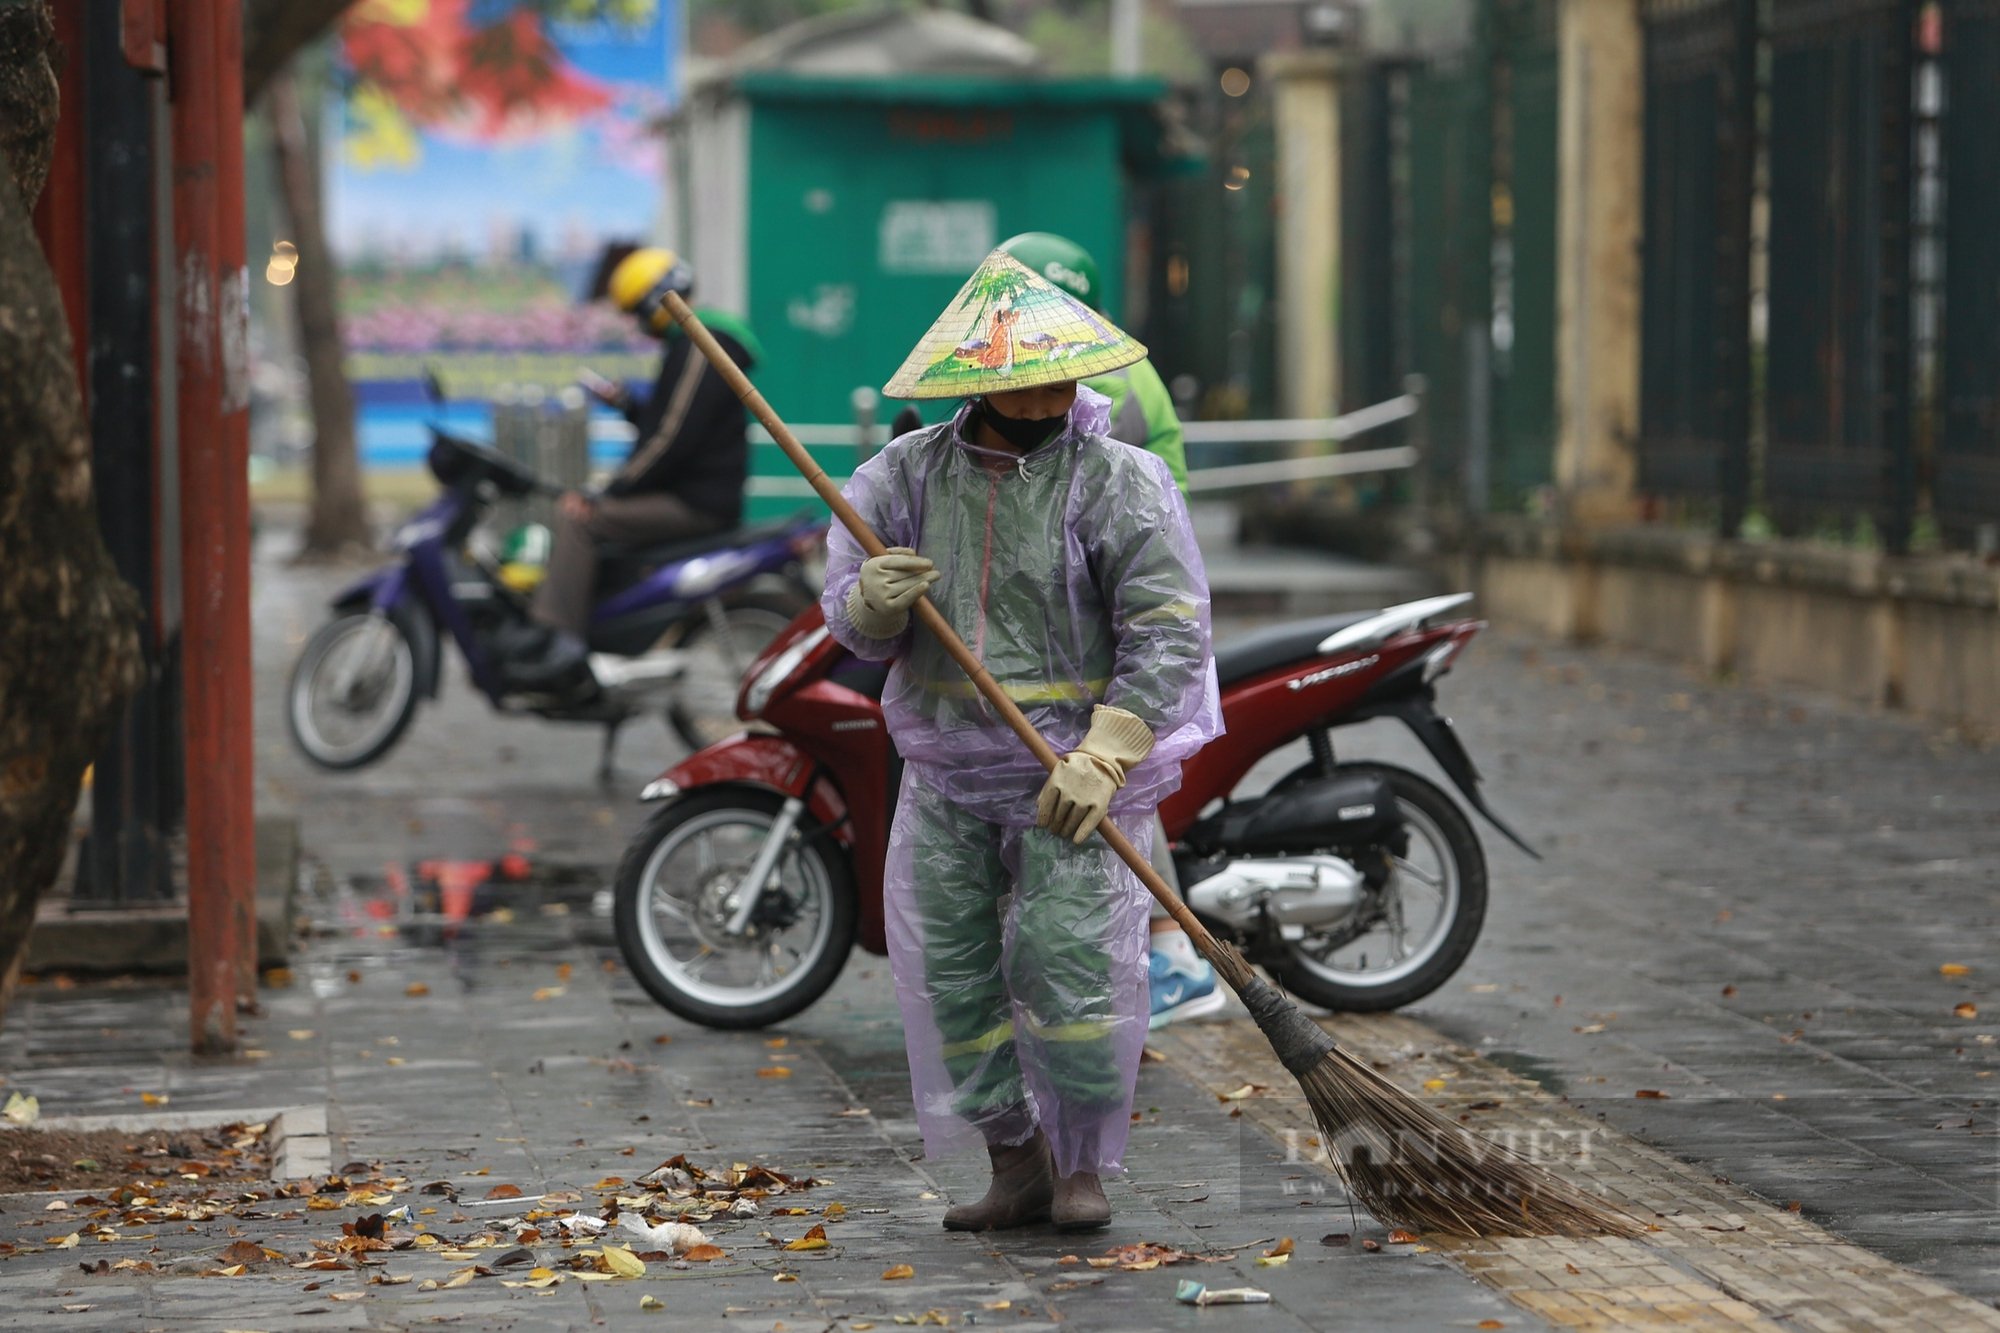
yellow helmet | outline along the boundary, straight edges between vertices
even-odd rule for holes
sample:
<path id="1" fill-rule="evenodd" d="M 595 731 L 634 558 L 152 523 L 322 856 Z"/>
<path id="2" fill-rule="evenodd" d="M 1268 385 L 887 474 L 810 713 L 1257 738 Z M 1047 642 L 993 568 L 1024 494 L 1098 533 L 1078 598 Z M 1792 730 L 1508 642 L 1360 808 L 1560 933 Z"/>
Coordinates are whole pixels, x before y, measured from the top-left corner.
<path id="1" fill-rule="evenodd" d="M 663 335 L 673 320 L 664 305 L 664 297 L 669 290 L 685 297 L 692 289 L 692 273 L 673 251 L 656 247 L 645 247 L 633 251 L 615 266 L 607 281 L 607 293 L 619 309 L 635 315 L 648 330 Z"/>

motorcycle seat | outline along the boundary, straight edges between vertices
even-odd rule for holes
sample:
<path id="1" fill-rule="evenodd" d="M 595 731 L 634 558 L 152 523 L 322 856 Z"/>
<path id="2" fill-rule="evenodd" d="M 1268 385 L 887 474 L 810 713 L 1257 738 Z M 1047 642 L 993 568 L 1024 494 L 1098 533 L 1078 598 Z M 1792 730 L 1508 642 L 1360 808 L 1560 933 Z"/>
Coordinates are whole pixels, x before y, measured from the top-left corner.
<path id="1" fill-rule="evenodd" d="M 1307 661 L 1317 655 L 1317 645 L 1330 634 L 1378 614 L 1376 610 L 1365 610 L 1284 623 L 1253 631 L 1216 647 L 1215 661 L 1219 685 L 1225 687 L 1259 674 L 1291 663 Z"/>
<path id="2" fill-rule="evenodd" d="M 598 548 L 601 562 L 653 568 L 723 549 L 745 546 L 780 536 L 792 530 L 796 519 L 783 519 L 752 526 L 726 529 L 697 538 L 679 539 L 664 543 L 630 545 L 617 543 L 604 543 Z"/>

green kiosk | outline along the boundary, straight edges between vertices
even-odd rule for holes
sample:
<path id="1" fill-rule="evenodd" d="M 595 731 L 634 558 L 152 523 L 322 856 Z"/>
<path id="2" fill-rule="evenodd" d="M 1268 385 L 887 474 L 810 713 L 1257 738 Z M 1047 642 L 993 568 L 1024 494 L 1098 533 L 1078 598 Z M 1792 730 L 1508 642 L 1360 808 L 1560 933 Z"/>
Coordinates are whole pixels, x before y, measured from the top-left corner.
<path id="1" fill-rule="evenodd" d="M 1002 240 L 1024 230 L 1049 230 L 1075 238 L 1096 256 L 1107 288 L 1106 309 L 1124 317 L 1128 176 L 1159 159 L 1158 79 L 1045 78 L 1036 48 L 1005 30 L 950 11 L 924 10 L 812 19 L 760 40 L 694 86 L 671 124 L 670 232 L 697 269 L 698 302 L 746 316 L 766 349 L 754 379 L 781 415 L 794 427 L 852 423 L 856 388 L 878 389 L 979 262 Z M 750 519 L 774 517 L 802 506 L 783 456 L 767 445 L 754 451 Z M 807 430 L 807 441 L 833 476 L 844 476 L 857 461 L 852 446 L 827 444 Z M 899 405 L 885 402 L 879 408 L 883 424 Z"/>

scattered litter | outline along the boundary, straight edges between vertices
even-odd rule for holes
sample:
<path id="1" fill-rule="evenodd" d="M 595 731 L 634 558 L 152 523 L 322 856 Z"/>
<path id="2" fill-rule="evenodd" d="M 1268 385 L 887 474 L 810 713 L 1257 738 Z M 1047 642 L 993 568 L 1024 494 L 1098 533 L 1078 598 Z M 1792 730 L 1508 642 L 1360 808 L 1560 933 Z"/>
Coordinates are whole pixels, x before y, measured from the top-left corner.
<path id="1" fill-rule="evenodd" d="M 581 1232 L 594 1235 L 602 1232 L 609 1225 L 601 1218 L 583 1214 L 572 1214 L 558 1218 L 558 1223 L 563 1229 L 573 1232 Z M 631 1219 L 624 1219 L 626 1225 L 630 1225 Z"/>
<path id="2" fill-rule="evenodd" d="M 1177 1285 L 1175 1299 L 1180 1303 L 1197 1306 L 1235 1304 L 1268 1303 L 1272 1298 L 1268 1292 L 1253 1288 L 1211 1289 L 1192 1279 L 1183 1279 Z"/>
<path id="3" fill-rule="evenodd" d="M 635 1235 L 650 1248 L 671 1251 L 679 1256 L 694 1248 L 708 1243 L 705 1234 L 696 1226 L 675 1222 L 649 1224 L 642 1217 L 628 1213 L 620 1216 L 618 1225 L 623 1229 Z M 604 1224 L 600 1219 L 566 1217 L 561 1220 L 563 1225 L 596 1223 L 595 1227 L 587 1227 L 594 1232 L 602 1229 Z"/>

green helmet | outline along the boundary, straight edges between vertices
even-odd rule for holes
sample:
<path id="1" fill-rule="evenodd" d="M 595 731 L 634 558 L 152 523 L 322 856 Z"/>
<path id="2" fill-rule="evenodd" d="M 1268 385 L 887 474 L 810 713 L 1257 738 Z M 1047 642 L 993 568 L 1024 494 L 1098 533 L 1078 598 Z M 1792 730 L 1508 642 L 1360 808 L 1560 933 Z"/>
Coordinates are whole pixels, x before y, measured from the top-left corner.
<path id="1" fill-rule="evenodd" d="M 1066 238 L 1048 232 L 1025 232 L 1004 241 L 1001 248 L 1031 270 L 1096 310 L 1102 311 L 1102 292 L 1098 267 L 1088 251 Z"/>

